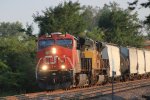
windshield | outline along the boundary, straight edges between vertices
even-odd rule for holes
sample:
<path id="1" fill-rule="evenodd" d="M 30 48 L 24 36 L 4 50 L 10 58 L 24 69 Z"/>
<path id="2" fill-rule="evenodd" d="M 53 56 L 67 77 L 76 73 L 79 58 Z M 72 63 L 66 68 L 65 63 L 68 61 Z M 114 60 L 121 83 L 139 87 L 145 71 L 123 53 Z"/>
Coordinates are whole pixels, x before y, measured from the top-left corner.
<path id="1" fill-rule="evenodd" d="M 49 46 L 53 45 L 54 44 L 54 40 L 52 39 L 48 39 L 50 40 L 40 40 L 39 43 L 38 47 L 39 45 L 38 50 L 40 50 Z"/>
<path id="2" fill-rule="evenodd" d="M 56 41 L 56 44 L 62 46 L 70 48 L 72 48 L 72 40 L 70 39 L 60 39 Z"/>

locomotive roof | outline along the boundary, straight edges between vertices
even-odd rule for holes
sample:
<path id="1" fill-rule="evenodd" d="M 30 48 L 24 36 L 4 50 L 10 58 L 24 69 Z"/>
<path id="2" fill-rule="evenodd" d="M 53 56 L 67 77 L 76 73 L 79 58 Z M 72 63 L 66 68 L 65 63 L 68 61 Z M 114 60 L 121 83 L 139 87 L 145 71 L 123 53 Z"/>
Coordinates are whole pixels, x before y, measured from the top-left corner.
<path id="1" fill-rule="evenodd" d="M 50 34 L 45 34 L 39 37 L 38 39 L 45 39 L 58 37 L 58 36 L 66 38 L 66 37 L 69 38 L 73 38 L 71 39 L 76 38 L 72 35 L 67 33 L 63 34 L 59 32 L 55 32 Z"/>

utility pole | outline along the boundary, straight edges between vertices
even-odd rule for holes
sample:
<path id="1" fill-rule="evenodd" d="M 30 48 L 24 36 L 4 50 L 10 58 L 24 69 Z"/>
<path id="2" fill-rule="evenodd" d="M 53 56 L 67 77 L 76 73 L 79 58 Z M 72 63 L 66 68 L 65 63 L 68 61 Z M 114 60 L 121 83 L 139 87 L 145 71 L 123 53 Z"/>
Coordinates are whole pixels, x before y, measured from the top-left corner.
<path id="1" fill-rule="evenodd" d="M 114 76 L 116 73 L 113 69 L 112 71 L 112 100 L 114 100 Z"/>

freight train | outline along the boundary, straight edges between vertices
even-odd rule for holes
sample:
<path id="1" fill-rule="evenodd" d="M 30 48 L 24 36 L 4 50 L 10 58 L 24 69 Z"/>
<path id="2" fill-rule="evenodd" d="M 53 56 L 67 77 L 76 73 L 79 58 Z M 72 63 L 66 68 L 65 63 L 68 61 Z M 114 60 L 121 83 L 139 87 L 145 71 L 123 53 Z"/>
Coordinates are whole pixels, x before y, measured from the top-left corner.
<path id="1" fill-rule="evenodd" d="M 36 78 L 39 85 L 42 89 L 51 90 L 60 89 L 64 89 L 72 87 L 85 86 L 96 84 L 100 84 L 102 83 L 111 81 L 112 76 L 115 80 L 122 81 L 130 80 L 139 79 L 143 77 L 149 77 L 150 75 L 150 51 L 145 49 L 139 49 L 131 47 L 121 47 L 114 44 L 110 44 L 92 40 L 93 39 L 80 37 L 77 38 L 69 34 L 63 34 L 59 32 L 54 32 L 56 33 L 53 33 L 41 36 L 38 38 L 37 47 L 37 55 Z"/>

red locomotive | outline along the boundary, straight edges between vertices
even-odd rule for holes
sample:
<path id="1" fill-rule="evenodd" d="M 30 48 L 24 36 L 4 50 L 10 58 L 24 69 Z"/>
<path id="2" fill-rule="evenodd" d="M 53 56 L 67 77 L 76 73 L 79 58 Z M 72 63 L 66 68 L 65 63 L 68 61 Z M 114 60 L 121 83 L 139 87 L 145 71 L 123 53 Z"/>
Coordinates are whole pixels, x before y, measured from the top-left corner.
<path id="1" fill-rule="evenodd" d="M 40 87 L 46 89 L 50 89 L 65 88 L 69 87 L 72 83 L 73 77 L 73 72 L 74 66 L 78 63 L 77 50 L 76 48 L 77 42 L 75 37 L 69 34 L 62 34 L 58 32 L 54 33 L 51 33 L 51 35 L 45 35 L 41 36 L 38 40 L 38 46 L 37 59 L 38 61 L 36 69 L 36 77 L 38 81 Z"/>

